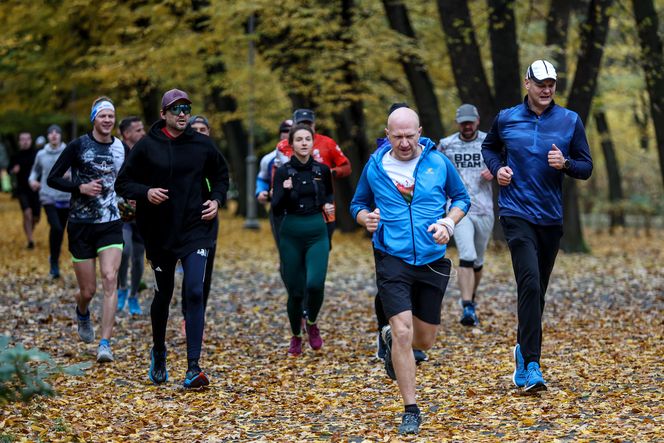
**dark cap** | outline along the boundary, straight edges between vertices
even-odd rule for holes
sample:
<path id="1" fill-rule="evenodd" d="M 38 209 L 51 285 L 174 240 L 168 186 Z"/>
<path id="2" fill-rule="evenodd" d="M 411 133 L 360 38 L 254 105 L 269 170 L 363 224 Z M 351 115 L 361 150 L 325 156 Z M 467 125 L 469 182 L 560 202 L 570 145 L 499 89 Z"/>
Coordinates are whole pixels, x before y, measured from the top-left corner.
<path id="1" fill-rule="evenodd" d="M 279 133 L 287 132 L 291 129 L 293 122 L 291 119 L 287 119 L 287 120 L 282 121 L 279 127 Z"/>
<path id="2" fill-rule="evenodd" d="M 187 94 L 187 93 L 178 89 L 172 89 L 163 94 L 161 105 L 161 109 L 163 110 L 167 109 L 176 102 L 180 100 L 190 104 L 192 103 Z"/>
<path id="3" fill-rule="evenodd" d="M 47 134 L 52 133 L 50 132 L 55 131 L 62 135 L 62 130 L 60 126 L 56 124 L 51 124 L 47 129 Z"/>
<path id="4" fill-rule="evenodd" d="M 209 128 L 209 122 L 207 118 L 201 115 L 197 115 L 193 116 L 189 119 L 188 124 L 191 125 L 195 123 L 202 123 L 207 127 Z"/>
<path id="5" fill-rule="evenodd" d="M 475 122 L 479 118 L 479 114 L 477 109 L 474 105 L 468 104 L 463 104 L 456 110 L 456 122 L 459 124 L 466 122 Z"/>
<path id="6" fill-rule="evenodd" d="M 392 103 L 392 104 L 388 110 L 388 117 L 396 110 L 400 108 L 409 108 L 408 104 L 404 102 L 399 102 L 395 103 Z"/>
<path id="7" fill-rule="evenodd" d="M 308 109 L 296 109 L 293 114 L 293 121 L 295 125 L 302 122 L 308 122 L 315 123 L 315 115 L 313 111 Z"/>

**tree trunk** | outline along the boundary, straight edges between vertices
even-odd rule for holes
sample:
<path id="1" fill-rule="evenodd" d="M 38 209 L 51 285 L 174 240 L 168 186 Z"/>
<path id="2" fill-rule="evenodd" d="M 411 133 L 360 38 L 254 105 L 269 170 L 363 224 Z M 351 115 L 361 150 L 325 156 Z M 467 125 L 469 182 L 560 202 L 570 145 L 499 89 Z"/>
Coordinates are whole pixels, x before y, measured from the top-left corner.
<path id="1" fill-rule="evenodd" d="M 438 103 L 433 84 L 424 63 L 418 56 L 411 54 L 401 54 L 401 63 L 411 88 L 423 130 L 424 135 L 436 141 L 446 135 L 439 109 Z M 413 46 L 417 46 L 417 39 L 411 24 L 406 7 L 401 0 L 383 0 L 384 8 L 391 28 L 395 31 L 410 38 L 413 42 Z"/>
<path id="2" fill-rule="evenodd" d="M 437 3 L 441 22 L 451 60 L 452 68 L 459 95 L 462 102 L 475 105 L 478 109 L 481 121 L 480 128 L 484 130 L 488 130 L 497 112 L 493 96 L 489 87 L 484 70 L 480 53 L 466 0 L 438 0 Z"/>
<path id="3" fill-rule="evenodd" d="M 604 45 L 608 32 L 609 19 L 608 10 L 613 0 L 591 0 L 586 21 L 582 26 L 581 41 L 581 49 L 577 62 L 577 68 L 567 104 L 570 109 L 574 110 L 585 124 L 588 118 L 593 97 L 595 93 Z M 564 225 L 564 234 L 561 240 L 561 248 L 567 252 L 588 252 L 588 248 L 584 240 L 579 209 L 578 196 L 575 180 L 565 176 L 563 185 Z"/>
<path id="4" fill-rule="evenodd" d="M 515 0 L 488 0 L 490 13 L 489 22 L 489 31 L 491 46 L 491 53 L 493 65 L 493 74 L 496 109 L 490 110 L 493 116 L 498 110 L 516 105 L 521 101 L 521 81 L 523 77 L 519 71 L 519 49 L 518 45 L 514 11 L 515 7 Z M 489 125 L 493 122 L 488 120 Z"/>
<path id="5" fill-rule="evenodd" d="M 647 87 L 650 100 L 650 109 L 655 131 L 659 158 L 660 172 L 664 187 L 664 60 L 662 39 L 658 33 L 659 26 L 657 13 L 652 0 L 632 0 L 634 14 L 637 25 L 639 38 L 641 46 L 641 62 L 645 74 Z"/>
<path id="6" fill-rule="evenodd" d="M 139 100 L 143 112 L 144 120 L 148 128 L 157 121 L 161 119 L 160 113 L 161 101 L 161 95 L 157 88 L 146 81 L 145 82 L 141 82 L 137 85 Z"/>
<path id="7" fill-rule="evenodd" d="M 622 187 L 622 181 L 619 166 L 605 113 L 602 110 L 594 112 L 594 117 L 599 135 L 600 135 L 602 150 L 605 158 L 608 180 L 609 193 L 608 197 L 611 204 L 609 212 L 610 218 L 610 233 L 613 233 L 613 229 L 617 226 L 625 226 L 625 222 L 624 211 L 622 205 L 623 196 Z"/>
<path id="8" fill-rule="evenodd" d="M 552 0 L 550 4 L 549 14 L 547 18 L 546 35 L 546 45 L 552 48 L 552 61 L 557 71 L 556 92 L 560 95 L 564 94 L 567 84 L 567 65 L 566 54 L 568 31 L 571 13 L 574 1 L 570 0 Z"/>

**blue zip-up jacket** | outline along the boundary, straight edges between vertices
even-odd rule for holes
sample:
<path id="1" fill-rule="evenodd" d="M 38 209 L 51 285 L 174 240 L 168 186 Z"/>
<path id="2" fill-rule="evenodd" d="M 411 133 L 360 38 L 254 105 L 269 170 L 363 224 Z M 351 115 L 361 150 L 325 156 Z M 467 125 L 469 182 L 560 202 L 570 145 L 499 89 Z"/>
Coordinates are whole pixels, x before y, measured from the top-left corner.
<path id="1" fill-rule="evenodd" d="M 350 207 L 353 218 L 363 209 L 371 211 L 376 207 L 380 209 L 380 221 L 377 229 L 373 236 L 373 244 L 375 248 L 400 259 L 409 264 L 421 266 L 435 261 L 445 256 L 446 245 L 439 245 L 434 242 L 432 233 L 427 232 L 428 227 L 444 216 L 447 199 L 451 199 L 451 207 L 457 207 L 466 213 L 470 206 L 470 198 L 456 169 L 446 156 L 435 149 L 435 143 L 427 138 L 421 137 L 419 142 L 423 149 L 414 172 L 415 184 L 411 203 L 406 202 L 402 195 L 387 174 L 382 163 L 383 156 L 391 150 L 390 143 L 384 143 L 372 154 L 363 171 Z"/>
<path id="2" fill-rule="evenodd" d="M 529 108 L 526 97 L 523 103 L 499 112 L 482 146 L 482 153 L 485 163 L 495 177 L 499 169 L 507 164 L 514 172 L 509 186 L 500 186 L 498 202 L 499 206 L 499 216 L 510 216 L 522 218 L 536 225 L 559 225 L 563 224 L 562 191 L 563 173 L 578 179 L 588 179 L 592 172 L 593 165 L 583 123 L 577 113 L 557 105 L 553 103 L 539 116 Z M 548 153 L 552 148 L 552 144 L 556 144 L 566 159 L 570 160 L 570 168 L 558 170 L 548 165 Z M 506 163 L 504 162 L 503 148 L 506 154 Z"/>

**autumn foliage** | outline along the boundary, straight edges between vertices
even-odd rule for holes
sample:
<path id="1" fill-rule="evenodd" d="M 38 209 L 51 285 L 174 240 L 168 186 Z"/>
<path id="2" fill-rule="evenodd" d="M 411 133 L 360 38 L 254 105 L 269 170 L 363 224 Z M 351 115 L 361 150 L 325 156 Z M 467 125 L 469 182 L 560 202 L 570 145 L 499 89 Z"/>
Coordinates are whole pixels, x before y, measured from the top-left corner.
<path id="1" fill-rule="evenodd" d="M 149 316 L 130 318 L 126 312 L 118 315 L 113 341 L 116 363 L 92 366 L 82 377 L 55 376 L 51 381 L 59 396 L 0 406 L 0 440 L 5 441 L 399 441 L 395 433 L 402 408 L 396 384 L 388 379 L 381 364 L 375 360 L 374 282 L 371 246 L 363 234 L 335 234 L 320 325 L 326 343 L 319 354 L 307 348 L 301 358 L 287 358 L 288 332 L 284 289 L 279 279 L 275 246 L 266 224 L 260 231 L 242 230 L 242 221 L 223 213 L 212 292 L 208 309 L 202 366 L 213 378 L 209 390 L 188 393 L 180 386 L 186 367 L 184 338 L 180 332 L 179 292 L 174 297 L 167 337 L 170 379 L 166 386 L 152 386 L 147 377 L 151 339 Z M 426 417 L 416 441 L 649 441 L 664 439 L 662 378 L 664 277 L 664 236 L 659 232 L 647 239 L 627 230 L 615 236 L 587 232 L 593 255 L 560 255 L 552 277 L 544 319 L 543 371 L 550 390 L 537 396 L 524 396 L 511 384 L 511 349 L 515 339 L 515 291 L 508 251 L 494 248 L 489 251 L 478 307 L 482 325 L 474 329 L 459 325 L 459 292 L 453 279 L 443 304 L 442 327 L 429 361 L 418 367 L 418 401 Z M 63 263 L 63 280 L 52 283 L 48 278 L 47 227 L 43 219 L 37 229 L 37 248 L 26 251 L 17 202 L 0 195 L 0 262 L 0 333 L 46 352 L 62 365 L 94 361 L 95 346 L 79 342 L 73 320 L 75 281 L 70 264 Z M 149 312 L 150 289 L 141 293 L 144 311 Z M 97 297 L 91 307 L 95 321 L 99 319 L 101 304 Z"/>

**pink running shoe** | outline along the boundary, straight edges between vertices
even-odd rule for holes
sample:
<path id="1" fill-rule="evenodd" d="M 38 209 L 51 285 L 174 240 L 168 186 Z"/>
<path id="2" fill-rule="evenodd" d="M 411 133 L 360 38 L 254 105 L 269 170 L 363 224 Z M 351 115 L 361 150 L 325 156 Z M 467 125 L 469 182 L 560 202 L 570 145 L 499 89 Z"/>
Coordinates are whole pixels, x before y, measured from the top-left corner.
<path id="1" fill-rule="evenodd" d="M 313 350 L 318 350 L 323 346 L 323 341 L 320 335 L 320 331 L 316 323 L 312 324 L 306 323 L 306 329 L 308 336 L 309 344 Z"/>
<path id="2" fill-rule="evenodd" d="M 292 336 L 288 352 L 288 356 L 292 357 L 296 357 L 302 354 L 302 337 Z"/>

